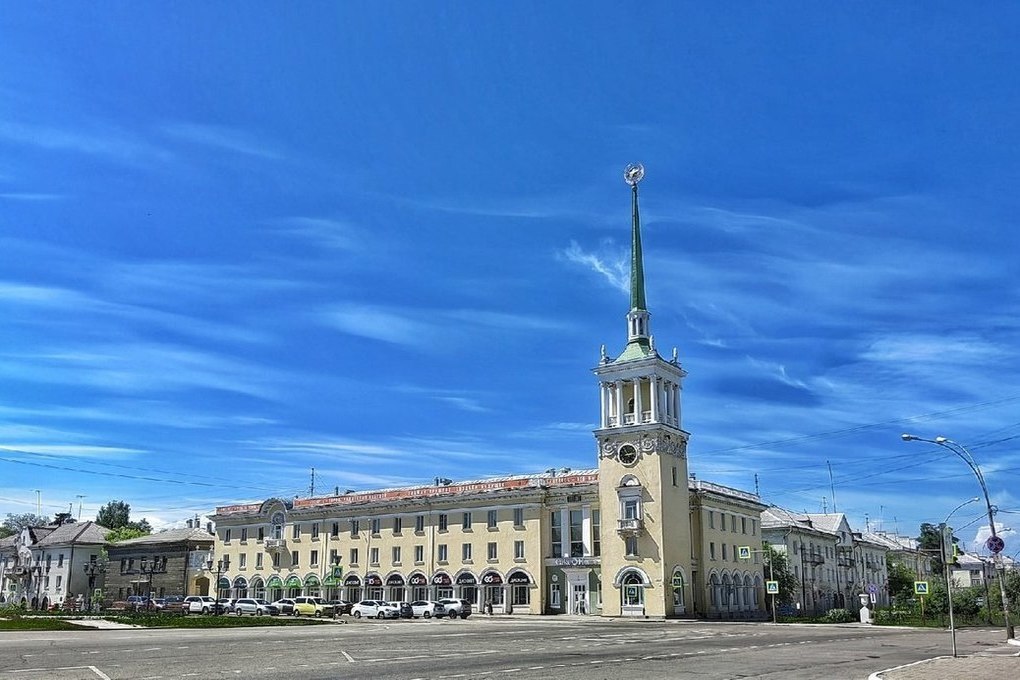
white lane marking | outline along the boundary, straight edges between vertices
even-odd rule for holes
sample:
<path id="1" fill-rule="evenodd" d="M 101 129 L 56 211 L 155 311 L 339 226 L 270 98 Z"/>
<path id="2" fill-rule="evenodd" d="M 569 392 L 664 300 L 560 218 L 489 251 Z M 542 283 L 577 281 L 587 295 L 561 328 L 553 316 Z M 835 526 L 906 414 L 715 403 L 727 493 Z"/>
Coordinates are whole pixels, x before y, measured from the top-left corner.
<path id="1" fill-rule="evenodd" d="M 343 650 L 340 650 L 341 654 L 344 656 L 347 661 L 351 663 L 355 663 L 355 661 L 349 653 Z"/>

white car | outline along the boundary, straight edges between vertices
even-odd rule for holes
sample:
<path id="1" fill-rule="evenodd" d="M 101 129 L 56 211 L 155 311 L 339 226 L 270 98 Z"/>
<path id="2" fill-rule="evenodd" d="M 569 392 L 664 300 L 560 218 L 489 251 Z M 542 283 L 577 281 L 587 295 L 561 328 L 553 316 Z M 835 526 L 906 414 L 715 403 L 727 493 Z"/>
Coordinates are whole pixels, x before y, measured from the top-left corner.
<path id="1" fill-rule="evenodd" d="M 446 608 L 438 602 L 426 600 L 419 600 L 410 603 L 414 618 L 430 618 L 435 617 L 440 618 L 446 615 Z"/>
<path id="2" fill-rule="evenodd" d="M 215 611 L 216 606 L 216 602 L 215 598 L 208 596 L 190 596 L 185 598 L 183 609 L 184 613 L 200 613 L 207 614 Z"/>
<path id="3" fill-rule="evenodd" d="M 235 601 L 233 611 L 238 617 L 244 614 L 250 614 L 254 616 L 271 615 L 279 613 L 279 609 L 275 606 L 263 599 L 249 598 L 240 598 Z"/>
<path id="4" fill-rule="evenodd" d="M 379 619 L 390 618 L 399 618 L 399 610 L 388 603 L 384 601 L 370 600 L 363 600 L 353 605 L 351 613 L 354 618 L 375 618 Z"/>

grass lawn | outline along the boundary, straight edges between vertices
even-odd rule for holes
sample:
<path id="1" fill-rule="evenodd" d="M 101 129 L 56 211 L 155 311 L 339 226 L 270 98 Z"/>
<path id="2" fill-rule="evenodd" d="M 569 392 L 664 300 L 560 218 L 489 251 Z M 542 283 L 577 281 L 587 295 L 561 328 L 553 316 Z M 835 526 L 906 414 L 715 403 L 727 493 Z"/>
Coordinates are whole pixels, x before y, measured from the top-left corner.
<path id="1" fill-rule="evenodd" d="M 59 630 L 75 630 L 79 631 L 88 629 L 57 619 L 37 618 L 33 617 L 31 618 L 20 618 L 16 619 L 0 620 L 0 631 L 37 631 L 42 630 L 46 631 Z"/>
<path id="2" fill-rule="evenodd" d="M 119 615 L 107 615 L 102 618 L 114 622 L 146 627 L 179 628 L 210 628 L 312 625 L 326 624 L 326 621 L 303 617 L 299 618 L 274 616 L 263 616 L 259 617 L 247 616 L 242 617 L 227 615 L 189 615 L 154 613 L 127 613 Z"/>

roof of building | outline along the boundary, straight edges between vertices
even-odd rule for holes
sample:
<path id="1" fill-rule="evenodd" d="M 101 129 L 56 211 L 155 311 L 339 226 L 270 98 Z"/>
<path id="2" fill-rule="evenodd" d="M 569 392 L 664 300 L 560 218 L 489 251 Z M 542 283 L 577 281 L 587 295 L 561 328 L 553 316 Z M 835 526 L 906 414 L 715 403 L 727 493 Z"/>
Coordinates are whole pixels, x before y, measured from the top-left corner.
<path id="1" fill-rule="evenodd" d="M 117 542 L 113 546 L 128 546 L 162 544 L 186 542 L 214 543 L 215 537 L 203 529 L 195 528 L 184 528 L 162 531 L 157 533 Z"/>
<path id="2" fill-rule="evenodd" d="M 844 513 L 837 513 L 815 514 L 810 513 L 806 515 L 815 527 L 822 530 L 834 533 L 838 533 L 842 524 L 846 519 Z"/>
<path id="3" fill-rule="evenodd" d="M 863 532 L 862 538 L 870 542 L 882 545 L 893 551 L 916 551 L 920 548 L 916 539 L 910 537 L 893 534 L 883 531 L 876 531 L 874 532 Z"/>
<path id="4" fill-rule="evenodd" d="M 54 527 L 45 537 L 38 541 L 33 547 L 37 546 L 42 547 L 54 545 L 79 544 L 102 544 L 106 542 L 106 535 L 110 530 L 92 521 L 63 524 L 58 527 Z"/>

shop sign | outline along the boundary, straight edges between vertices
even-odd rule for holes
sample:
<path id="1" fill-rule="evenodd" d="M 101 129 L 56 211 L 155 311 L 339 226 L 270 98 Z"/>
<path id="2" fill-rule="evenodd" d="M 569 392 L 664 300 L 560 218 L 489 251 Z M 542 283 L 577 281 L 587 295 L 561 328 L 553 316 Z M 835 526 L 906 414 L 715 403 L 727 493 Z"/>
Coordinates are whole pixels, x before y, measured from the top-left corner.
<path id="1" fill-rule="evenodd" d="M 427 584 L 427 578 L 422 574 L 415 574 L 408 578 L 409 585 L 414 586 L 422 586 Z"/>
<path id="2" fill-rule="evenodd" d="M 555 558 L 550 561 L 553 566 L 580 567 L 592 567 L 600 565 L 600 558 L 594 557 L 566 557 L 562 558 Z"/>
<path id="3" fill-rule="evenodd" d="M 506 581 L 510 584 L 530 584 L 531 582 L 530 578 L 526 573 L 519 571 L 511 573 L 508 577 Z"/>
<path id="4" fill-rule="evenodd" d="M 503 583 L 503 580 L 500 574 L 494 572 L 490 572 L 483 575 L 481 580 L 483 584 L 490 585 L 498 585 Z"/>
<path id="5" fill-rule="evenodd" d="M 469 573 L 465 573 L 457 577 L 456 584 L 459 585 L 476 585 L 477 581 L 473 575 Z"/>
<path id="6" fill-rule="evenodd" d="M 438 573 L 433 576 L 432 581 L 434 585 L 444 586 L 448 586 L 452 584 L 450 576 L 444 573 Z"/>
<path id="7" fill-rule="evenodd" d="M 405 583 L 404 578 L 399 574 L 393 574 L 387 577 L 386 584 L 388 586 L 403 586 Z"/>

